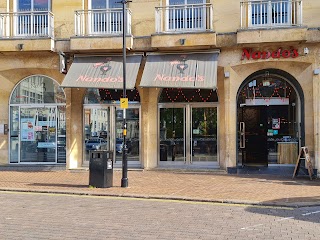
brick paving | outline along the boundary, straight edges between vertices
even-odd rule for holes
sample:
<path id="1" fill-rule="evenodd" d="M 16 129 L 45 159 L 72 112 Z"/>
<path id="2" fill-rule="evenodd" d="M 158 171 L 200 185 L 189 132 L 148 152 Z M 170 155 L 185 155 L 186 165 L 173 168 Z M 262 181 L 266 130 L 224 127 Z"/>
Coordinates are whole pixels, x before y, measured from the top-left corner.
<path id="1" fill-rule="evenodd" d="M 320 178 L 310 181 L 308 177 L 300 177 L 293 179 L 290 177 L 283 177 L 271 175 L 233 175 L 220 171 L 197 171 L 175 170 L 170 171 L 162 170 L 155 170 L 151 171 L 143 170 L 133 170 L 128 172 L 129 188 L 121 188 L 121 178 L 122 174 L 121 170 L 115 170 L 113 176 L 113 187 L 109 188 L 89 188 L 89 171 L 84 170 L 74 171 L 63 170 L 57 171 L 0 171 L 0 190 L 5 191 L 25 191 L 78 194 L 97 195 L 129 197 L 173 199 L 196 201 L 206 201 L 250 204 L 288 206 L 300 207 L 305 206 L 320 206 Z"/>

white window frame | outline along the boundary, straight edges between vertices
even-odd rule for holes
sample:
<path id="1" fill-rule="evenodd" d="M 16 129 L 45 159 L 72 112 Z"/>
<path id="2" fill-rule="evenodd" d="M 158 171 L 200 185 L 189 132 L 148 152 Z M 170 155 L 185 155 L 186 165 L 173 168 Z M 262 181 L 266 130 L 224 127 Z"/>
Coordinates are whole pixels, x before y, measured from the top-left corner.
<path id="1" fill-rule="evenodd" d="M 292 17 L 292 1 L 290 0 L 285 0 L 271 1 L 271 0 L 264 2 L 267 3 L 267 7 L 266 11 L 267 17 L 266 23 L 260 23 L 262 22 L 262 18 L 261 17 L 261 22 L 256 24 L 252 22 L 253 18 L 252 13 L 253 13 L 252 9 L 252 5 L 258 5 L 258 3 L 262 1 L 259 0 L 253 0 L 248 2 L 248 27 L 250 28 L 269 27 L 290 26 L 292 25 L 292 21 L 290 20 Z M 282 5 L 283 3 L 286 4 L 287 8 L 287 16 L 284 22 L 283 23 L 273 22 L 272 13 L 272 3 Z M 260 6 L 260 12 L 259 10 L 260 16 L 262 12 Z M 282 10 L 281 14 L 285 12 L 283 11 Z"/>
<path id="2" fill-rule="evenodd" d="M 21 16 L 20 14 L 14 16 L 14 30 L 15 36 L 30 36 L 30 34 L 23 33 L 19 33 L 18 29 L 19 29 L 20 22 L 19 17 Z M 34 25 L 33 21 L 34 22 L 33 16 L 34 15 L 30 14 L 30 32 L 33 32 Z M 19 12 L 18 4 L 19 0 L 15 0 L 14 3 L 13 8 L 15 13 Z M 36 12 L 38 11 L 34 10 L 34 1 L 36 0 L 30 0 L 31 2 L 31 6 L 30 13 Z M 47 0 L 48 2 L 48 10 L 46 11 L 50 12 L 51 10 L 52 5 L 51 1 L 53 0 Z M 48 14 L 47 31 L 49 35 L 50 21 L 50 17 Z"/>
<path id="3" fill-rule="evenodd" d="M 98 35 L 106 33 L 104 32 L 111 33 L 115 31 L 113 28 L 114 28 L 112 25 L 112 18 L 115 16 L 117 16 L 117 14 L 112 14 L 111 12 L 101 13 L 95 13 L 91 10 L 99 10 L 97 9 L 92 8 L 92 0 L 88 0 L 88 30 L 90 35 Z M 94 25 L 96 21 L 93 19 L 98 15 L 104 16 L 104 17 L 103 21 L 107 23 L 105 31 L 101 31 L 97 30 L 96 32 Z M 110 0 L 105 0 L 106 4 L 106 8 L 103 9 L 118 9 L 116 8 L 110 8 Z M 121 25 L 122 23 L 122 19 L 117 20 L 119 21 L 120 20 Z"/>
<path id="4" fill-rule="evenodd" d="M 201 15 L 202 22 L 202 26 L 197 28 L 188 28 L 184 26 L 187 26 L 187 21 L 186 12 L 187 8 L 186 7 L 183 13 L 183 23 L 184 27 L 183 28 L 171 27 L 169 25 L 170 17 L 170 9 L 167 8 L 165 9 L 166 13 L 165 12 L 166 20 L 165 18 L 166 23 L 166 25 L 165 23 L 166 28 L 165 30 L 170 32 L 175 31 L 186 31 L 205 30 L 206 28 L 206 24 L 207 20 L 206 19 L 206 14 L 207 8 L 205 5 L 204 10 Z M 170 5 L 170 0 L 166 0 L 166 6 L 171 7 L 171 6 L 175 6 L 174 4 Z M 184 0 L 184 3 L 181 5 L 188 5 L 188 0 Z M 202 3 L 198 3 L 204 5 L 206 4 L 206 0 L 202 0 Z M 175 19 L 175 17 L 171 18 L 174 19 Z"/>

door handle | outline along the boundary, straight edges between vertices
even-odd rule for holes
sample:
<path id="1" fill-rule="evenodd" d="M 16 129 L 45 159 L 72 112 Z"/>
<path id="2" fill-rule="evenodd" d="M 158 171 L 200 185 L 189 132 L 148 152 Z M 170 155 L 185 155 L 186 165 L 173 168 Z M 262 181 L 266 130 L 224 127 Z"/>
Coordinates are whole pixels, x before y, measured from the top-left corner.
<path id="1" fill-rule="evenodd" d="M 239 126 L 240 134 L 240 148 L 243 149 L 245 148 L 246 137 L 245 134 L 245 124 L 244 122 L 240 122 Z"/>

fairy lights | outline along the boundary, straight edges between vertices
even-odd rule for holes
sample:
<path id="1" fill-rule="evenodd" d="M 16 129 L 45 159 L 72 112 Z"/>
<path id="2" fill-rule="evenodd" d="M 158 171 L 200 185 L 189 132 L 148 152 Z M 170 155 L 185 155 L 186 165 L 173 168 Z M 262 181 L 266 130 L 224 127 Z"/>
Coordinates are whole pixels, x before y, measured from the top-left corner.
<path id="1" fill-rule="evenodd" d="M 285 82 L 281 82 L 281 86 L 279 83 L 271 82 L 271 85 L 265 87 L 262 81 L 257 84 L 257 86 L 249 86 L 249 84 L 244 87 L 241 92 L 241 96 L 246 99 L 261 98 L 265 99 L 278 98 L 290 98 L 290 97 L 292 93 L 292 89 L 291 85 L 283 84 Z"/>
<path id="2" fill-rule="evenodd" d="M 212 89 L 191 89 L 171 88 L 164 88 L 162 94 L 160 98 L 160 102 L 173 102 L 171 103 L 178 102 L 215 102 L 217 101 L 217 97 L 216 92 Z"/>
<path id="3" fill-rule="evenodd" d="M 94 100 L 100 104 L 108 102 L 119 101 L 119 99 L 123 97 L 123 91 L 115 89 L 99 89 L 98 91 L 95 89 L 90 92 L 93 93 L 95 99 Z M 129 100 L 129 101 L 140 102 L 140 97 L 139 93 L 136 88 L 135 89 L 129 90 L 127 92 L 127 94 L 126 94 Z"/>

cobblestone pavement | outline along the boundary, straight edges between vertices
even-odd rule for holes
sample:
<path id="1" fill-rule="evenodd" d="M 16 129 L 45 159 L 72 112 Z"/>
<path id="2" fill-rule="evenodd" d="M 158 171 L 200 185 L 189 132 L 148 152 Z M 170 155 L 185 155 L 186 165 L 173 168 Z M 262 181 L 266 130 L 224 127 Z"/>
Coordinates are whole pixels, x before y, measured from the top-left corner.
<path id="1" fill-rule="evenodd" d="M 153 239 L 176 240 L 200 239 L 221 240 L 231 239 L 239 240 L 264 239 L 286 240 L 293 239 L 316 240 L 320 237 L 320 206 L 303 208 L 287 208 L 255 206 L 201 202 L 192 202 L 156 199 L 143 199 L 77 195 L 12 192 L 0 192 L 0 204 L 1 208 L 0 223 L 0 239 L 6 240 L 62 239 L 137 239 L 148 240 Z"/>
<path id="2" fill-rule="evenodd" d="M 290 177 L 282 177 L 271 175 L 228 175 L 221 171 L 204 172 L 196 171 L 189 172 L 180 170 L 170 171 L 159 170 L 155 171 L 137 170 L 128 172 L 129 188 L 120 188 L 122 172 L 118 170 L 114 171 L 113 178 L 113 187 L 109 188 L 89 188 L 89 171 L 64 171 L 0 171 L 0 190 L 11 191 L 29 191 L 94 195 L 119 196 L 146 198 L 177 199 L 181 199 L 197 201 L 203 201 L 256 204 L 275 206 L 313 206 L 320 205 L 320 180 L 316 179 L 311 181 L 306 177 L 300 177 L 293 179 Z"/>

